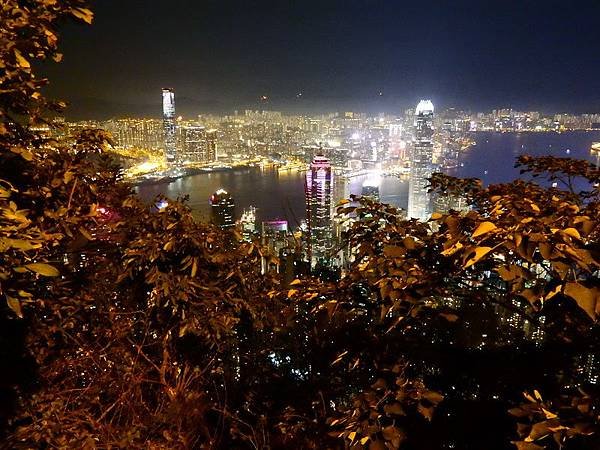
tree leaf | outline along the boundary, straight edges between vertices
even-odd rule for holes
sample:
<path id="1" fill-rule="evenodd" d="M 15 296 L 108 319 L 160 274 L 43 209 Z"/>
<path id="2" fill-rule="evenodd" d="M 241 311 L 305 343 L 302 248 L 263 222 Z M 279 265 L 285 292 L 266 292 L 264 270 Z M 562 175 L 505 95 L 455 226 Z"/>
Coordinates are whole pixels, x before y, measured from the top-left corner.
<path id="1" fill-rule="evenodd" d="M 577 229 L 573 228 L 567 228 L 561 232 L 579 240 L 581 239 L 581 236 Z"/>
<path id="2" fill-rule="evenodd" d="M 492 249 L 491 247 L 476 247 L 474 251 L 474 256 L 472 251 L 471 254 L 470 252 L 471 257 L 465 264 L 463 268 L 467 268 L 478 262 L 479 260 L 489 253 Z"/>
<path id="3" fill-rule="evenodd" d="M 191 277 L 195 277 L 197 272 L 198 266 L 198 258 L 194 256 L 193 261 L 191 273 Z"/>
<path id="4" fill-rule="evenodd" d="M 384 411 L 388 416 L 391 415 L 395 415 L 402 416 L 406 415 L 402 406 L 399 402 L 393 402 L 395 403 L 385 405 L 384 407 Z"/>
<path id="5" fill-rule="evenodd" d="M 6 296 L 7 302 L 7 304 L 12 311 L 20 318 L 23 318 L 23 316 L 21 308 L 21 303 L 18 299 L 8 296 Z"/>
<path id="6" fill-rule="evenodd" d="M 84 229 L 86 228 L 80 227 L 79 226 L 79 230 L 82 235 L 89 241 L 93 241 L 94 239 L 87 230 Z"/>
<path id="7" fill-rule="evenodd" d="M 491 222 L 487 221 L 486 222 L 482 222 L 477 228 L 472 235 L 472 238 L 475 238 L 481 236 L 490 232 L 496 229 L 497 228 L 495 224 Z"/>
<path id="8" fill-rule="evenodd" d="M 449 322 L 455 322 L 458 320 L 459 316 L 455 314 L 447 313 L 442 313 L 439 315 Z"/>
<path id="9" fill-rule="evenodd" d="M 355 439 L 357 434 L 356 432 L 350 432 L 348 436 L 348 439 L 352 442 L 354 442 Z"/>
<path id="10" fill-rule="evenodd" d="M 402 257 L 406 255 L 406 249 L 402 247 L 390 245 L 386 245 L 384 248 L 384 255 L 388 257 L 395 258 L 397 258 Z"/>
<path id="11" fill-rule="evenodd" d="M 48 264 L 40 263 L 34 263 L 24 266 L 28 269 L 43 276 L 52 277 L 56 277 L 60 275 L 60 272 L 54 267 Z"/>
<path id="12" fill-rule="evenodd" d="M 86 8 L 74 8 L 70 11 L 76 18 L 80 19 L 89 24 L 91 24 L 93 19 L 93 12 Z"/>
<path id="13" fill-rule="evenodd" d="M 30 69 L 30 64 L 28 61 L 21 53 L 18 49 L 14 49 L 14 52 L 17 62 L 21 68 Z"/>
<path id="14" fill-rule="evenodd" d="M 576 282 L 568 282 L 565 287 L 565 294 L 575 300 L 580 308 L 583 310 L 594 320 L 596 319 L 596 305 L 599 293 L 597 289 L 590 289 Z"/>

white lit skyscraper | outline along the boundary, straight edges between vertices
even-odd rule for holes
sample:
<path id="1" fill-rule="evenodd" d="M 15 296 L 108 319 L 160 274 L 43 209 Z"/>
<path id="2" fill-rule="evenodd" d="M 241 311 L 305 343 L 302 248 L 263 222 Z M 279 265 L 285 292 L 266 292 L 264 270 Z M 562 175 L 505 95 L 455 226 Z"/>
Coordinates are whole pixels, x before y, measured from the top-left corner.
<path id="1" fill-rule="evenodd" d="M 317 154 L 314 158 L 306 175 L 305 186 L 308 233 L 308 254 L 312 269 L 319 263 L 329 265 L 333 246 L 333 225 L 332 221 L 333 213 L 333 171 L 329 160 L 323 156 Z"/>
<path id="2" fill-rule="evenodd" d="M 414 218 L 425 221 L 429 219 L 430 209 L 430 196 L 428 192 L 429 179 L 433 172 L 433 126 L 434 108 L 433 103 L 429 100 L 421 100 L 418 105 L 415 112 L 415 135 L 411 163 L 409 183 L 408 214 L 408 218 Z"/>
<path id="3" fill-rule="evenodd" d="M 163 117 L 164 139 L 164 143 L 166 159 L 167 164 L 172 164 L 176 162 L 177 158 L 177 145 L 176 134 L 175 111 L 175 101 L 174 90 L 167 88 L 163 88 L 162 92 L 163 102 Z"/>

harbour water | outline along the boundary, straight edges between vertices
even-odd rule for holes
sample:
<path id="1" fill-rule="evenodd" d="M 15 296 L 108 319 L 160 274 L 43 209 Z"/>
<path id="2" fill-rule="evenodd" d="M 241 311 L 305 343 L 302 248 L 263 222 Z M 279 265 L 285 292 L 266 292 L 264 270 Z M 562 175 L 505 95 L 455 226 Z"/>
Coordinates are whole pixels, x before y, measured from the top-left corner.
<path id="1" fill-rule="evenodd" d="M 221 172 L 205 173 L 178 179 L 170 183 L 143 186 L 138 189 L 140 195 L 148 202 L 160 193 L 172 198 L 189 195 L 189 205 L 197 217 L 207 219 L 210 212 L 208 200 L 211 194 L 219 188 L 224 188 L 234 196 L 238 217 L 243 209 L 252 205 L 257 207 L 258 220 L 287 219 L 292 227 L 305 218 L 304 173 L 297 171 L 279 171 L 272 169 L 247 168 Z M 456 171 L 456 176 L 481 178 L 485 184 L 506 182 L 519 177 L 519 171 L 513 167 L 517 156 L 525 154 L 578 158 L 596 162 L 596 157 L 590 154 L 591 143 L 600 141 L 600 131 L 578 131 L 565 133 L 478 133 L 473 136 L 477 144 L 461 154 L 460 166 Z M 381 181 L 380 194 L 382 201 L 406 209 L 408 198 L 408 183 L 394 177 L 383 177 Z M 351 178 L 348 187 L 349 194 L 359 194 L 366 176 Z"/>

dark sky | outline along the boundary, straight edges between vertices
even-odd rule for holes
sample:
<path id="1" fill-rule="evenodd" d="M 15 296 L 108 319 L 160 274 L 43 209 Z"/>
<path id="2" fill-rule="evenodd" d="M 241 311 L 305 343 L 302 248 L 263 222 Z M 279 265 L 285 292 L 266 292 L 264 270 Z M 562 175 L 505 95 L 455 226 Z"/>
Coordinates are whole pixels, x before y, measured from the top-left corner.
<path id="1" fill-rule="evenodd" d="M 251 108 L 305 111 L 327 110 L 396 111 L 424 97 L 432 98 L 437 105 L 477 109 L 508 107 L 538 109 L 549 111 L 600 112 L 600 0 L 581 1 L 495 0 L 169 0 L 97 0 L 92 4 L 97 18 L 92 26 L 69 25 L 63 32 L 64 63 L 46 68 L 53 85 L 49 93 L 72 102 L 71 116 L 156 115 L 160 112 L 160 87 L 169 86 L 176 90 L 178 113 L 189 115 L 204 112 Z M 257 100 L 262 94 L 270 96 L 270 105 L 261 105 Z"/>

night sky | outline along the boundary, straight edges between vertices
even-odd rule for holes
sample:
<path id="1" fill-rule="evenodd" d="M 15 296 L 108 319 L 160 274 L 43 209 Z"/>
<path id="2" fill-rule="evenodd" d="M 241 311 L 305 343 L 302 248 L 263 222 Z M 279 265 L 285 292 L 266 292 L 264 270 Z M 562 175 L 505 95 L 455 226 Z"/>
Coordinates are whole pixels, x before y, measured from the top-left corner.
<path id="1" fill-rule="evenodd" d="M 600 1 L 456 0 L 319 0 L 99 0 L 92 3 L 97 18 L 91 27 L 75 24 L 63 28 L 64 63 L 44 68 L 52 83 L 49 94 L 72 102 L 70 117 L 98 117 L 133 115 L 157 116 L 160 112 L 160 88 L 174 87 L 179 114 L 190 115 L 205 112 L 222 112 L 248 108 L 308 112 L 348 110 L 397 112 L 416 103 L 420 97 L 432 98 L 437 105 L 481 110 L 502 107 L 577 112 L 600 112 Z M 262 94 L 270 97 L 268 105 L 257 101 Z"/>

